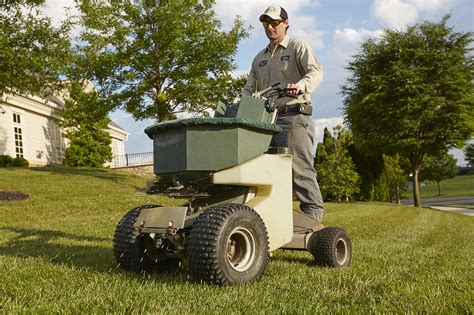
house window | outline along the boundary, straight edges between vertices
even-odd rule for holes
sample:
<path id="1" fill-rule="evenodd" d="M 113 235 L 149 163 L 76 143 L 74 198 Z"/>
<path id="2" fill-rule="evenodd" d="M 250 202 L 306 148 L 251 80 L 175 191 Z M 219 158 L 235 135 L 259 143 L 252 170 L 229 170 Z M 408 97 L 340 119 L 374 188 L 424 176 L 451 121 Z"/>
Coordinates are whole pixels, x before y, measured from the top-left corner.
<path id="1" fill-rule="evenodd" d="M 23 141 L 22 128 L 20 127 L 14 127 L 15 148 L 16 157 L 20 157 L 23 158 Z"/>
<path id="2" fill-rule="evenodd" d="M 21 124 L 21 115 L 16 113 L 13 113 L 13 122 L 17 124 Z"/>
<path id="3" fill-rule="evenodd" d="M 23 152 L 23 134 L 21 126 L 21 115 L 17 113 L 13 113 L 14 131 L 15 147 L 15 151 L 16 157 L 20 157 L 22 158 L 24 157 Z"/>

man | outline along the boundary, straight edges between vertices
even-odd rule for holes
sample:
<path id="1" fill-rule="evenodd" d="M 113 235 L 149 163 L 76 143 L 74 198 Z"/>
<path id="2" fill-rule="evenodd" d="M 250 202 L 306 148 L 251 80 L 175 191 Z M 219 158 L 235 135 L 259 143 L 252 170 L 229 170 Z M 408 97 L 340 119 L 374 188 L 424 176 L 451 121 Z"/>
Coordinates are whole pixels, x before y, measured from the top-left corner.
<path id="1" fill-rule="evenodd" d="M 322 81 L 323 73 L 321 65 L 308 45 L 303 41 L 293 39 L 285 36 L 289 25 L 287 12 L 280 6 L 272 5 L 259 17 L 270 43 L 254 58 L 248 80 L 243 91 L 243 95 L 251 95 L 276 83 L 280 82 L 280 86 L 295 89 L 289 93 L 295 94 L 296 99 L 288 97 L 281 98 L 277 102 L 277 106 L 282 107 L 279 111 L 277 123 L 284 131 L 274 136 L 270 145 L 276 147 L 292 147 L 293 159 L 293 190 L 300 201 L 300 208 L 307 215 L 321 222 L 324 211 L 323 203 L 313 164 L 314 124 L 311 115 L 312 108 L 310 94 Z"/>

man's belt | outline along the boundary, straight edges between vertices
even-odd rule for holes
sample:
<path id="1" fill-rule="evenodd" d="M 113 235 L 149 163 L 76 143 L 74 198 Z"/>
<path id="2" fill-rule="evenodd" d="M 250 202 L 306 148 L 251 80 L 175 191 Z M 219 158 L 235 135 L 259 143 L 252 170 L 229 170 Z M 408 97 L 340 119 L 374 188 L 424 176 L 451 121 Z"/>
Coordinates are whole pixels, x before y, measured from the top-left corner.
<path id="1" fill-rule="evenodd" d="M 307 104 L 298 104 L 294 105 L 284 106 L 278 107 L 278 109 L 277 110 L 279 114 L 294 113 L 300 113 L 306 115 L 312 115 L 312 106 Z"/>

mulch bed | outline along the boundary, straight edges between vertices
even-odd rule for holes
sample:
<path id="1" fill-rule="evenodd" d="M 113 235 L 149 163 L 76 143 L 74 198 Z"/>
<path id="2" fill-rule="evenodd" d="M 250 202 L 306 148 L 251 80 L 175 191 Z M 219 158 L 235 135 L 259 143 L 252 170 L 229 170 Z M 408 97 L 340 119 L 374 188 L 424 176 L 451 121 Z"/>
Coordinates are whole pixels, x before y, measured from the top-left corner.
<path id="1" fill-rule="evenodd" d="M 4 191 L 0 190 L 0 201 L 5 201 L 21 200 L 29 198 L 30 196 L 27 194 L 22 193 L 18 192 L 8 191 Z"/>

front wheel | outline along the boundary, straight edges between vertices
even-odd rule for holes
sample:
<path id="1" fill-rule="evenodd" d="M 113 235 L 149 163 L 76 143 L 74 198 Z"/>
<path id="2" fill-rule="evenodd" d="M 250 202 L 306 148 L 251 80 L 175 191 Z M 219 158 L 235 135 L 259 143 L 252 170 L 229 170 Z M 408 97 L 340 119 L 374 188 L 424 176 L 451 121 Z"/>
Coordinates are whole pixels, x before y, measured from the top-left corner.
<path id="1" fill-rule="evenodd" d="M 335 227 L 328 227 L 312 234 L 308 244 L 308 249 L 314 257 L 316 264 L 321 266 L 336 267 L 347 267 L 350 265 L 352 257 L 352 244 L 348 234 L 342 229 Z"/>
<path id="2" fill-rule="evenodd" d="M 187 252 L 190 272 L 197 280 L 222 285 L 228 285 L 256 280 L 263 274 L 268 258 L 268 238 L 266 228 L 262 219 L 254 210 L 246 206 L 237 204 L 226 204 L 211 207 L 203 212 L 194 223 L 190 232 Z"/>
<path id="3" fill-rule="evenodd" d="M 143 209 L 159 207 L 155 205 L 144 205 L 133 209 L 126 214 L 117 225 L 114 236 L 113 249 L 114 255 L 119 267 L 128 271 L 132 271 L 142 273 L 150 273 L 154 271 L 166 271 L 175 269 L 179 266 L 180 260 L 166 257 L 164 253 L 157 249 L 152 238 L 147 234 L 140 234 L 135 225 L 140 213 Z"/>

